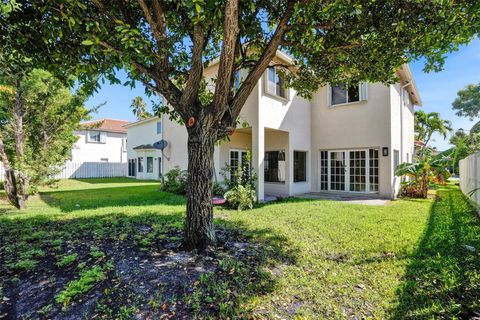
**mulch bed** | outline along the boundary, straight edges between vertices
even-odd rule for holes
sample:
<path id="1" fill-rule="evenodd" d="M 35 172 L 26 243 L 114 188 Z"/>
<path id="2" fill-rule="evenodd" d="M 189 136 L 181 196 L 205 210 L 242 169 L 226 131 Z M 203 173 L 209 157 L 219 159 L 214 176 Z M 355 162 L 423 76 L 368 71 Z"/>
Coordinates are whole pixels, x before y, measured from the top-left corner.
<path id="1" fill-rule="evenodd" d="M 241 233 L 221 228 L 216 231 L 219 244 L 216 250 L 201 254 L 181 251 L 181 232 L 177 229 L 169 230 L 163 237 L 155 239 L 147 248 L 139 246 L 131 236 L 121 241 L 113 241 L 108 238 L 103 240 L 88 238 L 64 244 L 63 253 L 67 254 L 72 251 L 78 254 L 76 262 L 66 267 L 57 267 L 58 255 L 53 249 L 44 249 L 46 254 L 39 259 L 36 267 L 28 271 L 13 271 L 4 266 L 6 253 L 0 248 L 0 319 L 109 319 L 114 318 L 133 319 L 192 319 L 192 307 L 188 298 L 194 291 L 202 274 L 214 273 L 218 282 L 227 281 L 230 273 L 219 270 L 219 262 L 227 257 L 251 267 L 251 273 L 257 268 L 253 264 L 260 263 L 255 257 L 257 248 L 255 244 L 249 243 Z M 108 262 L 114 265 L 106 273 L 106 278 L 87 292 L 74 297 L 68 305 L 64 306 L 55 301 L 55 297 L 72 281 L 79 278 L 79 262 L 84 262 L 87 266 L 102 265 Z M 196 308 L 203 314 L 215 317 L 218 312 L 218 304 L 214 301 Z M 148 234 L 151 230 L 150 225 L 137 225 L 133 227 L 137 234 Z M 99 259 L 91 258 L 91 249 L 92 245 L 102 251 L 105 255 Z M 234 293 L 229 299 L 234 300 L 239 293 Z M 244 281 L 256 281 L 252 278 Z"/>

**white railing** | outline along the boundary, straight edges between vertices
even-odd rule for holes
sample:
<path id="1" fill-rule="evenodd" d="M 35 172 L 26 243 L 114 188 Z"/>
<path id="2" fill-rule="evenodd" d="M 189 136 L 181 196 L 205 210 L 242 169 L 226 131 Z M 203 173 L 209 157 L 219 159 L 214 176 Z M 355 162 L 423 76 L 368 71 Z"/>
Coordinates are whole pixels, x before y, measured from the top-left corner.
<path id="1" fill-rule="evenodd" d="M 463 193 L 467 195 L 470 199 L 472 201 L 478 205 L 476 206 L 480 206 L 480 152 L 477 152 L 460 161 L 460 187 Z"/>
<path id="2" fill-rule="evenodd" d="M 128 163 L 115 163 L 93 162 L 82 162 L 84 163 L 67 161 L 62 167 L 62 171 L 52 178 L 58 179 L 81 178 L 92 178 L 115 177 L 123 177 L 127 175 Z M 4 180 L 4 172 L 2 164 L 0 162 L 0 181 Z"/>

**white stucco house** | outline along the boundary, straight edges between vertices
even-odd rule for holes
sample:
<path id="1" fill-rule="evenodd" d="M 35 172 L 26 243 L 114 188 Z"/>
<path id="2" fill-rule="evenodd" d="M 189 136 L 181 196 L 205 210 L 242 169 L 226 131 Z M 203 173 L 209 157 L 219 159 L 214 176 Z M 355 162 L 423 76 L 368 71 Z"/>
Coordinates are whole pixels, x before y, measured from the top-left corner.
<path id="1" fill-rule="evenodd" d="M 77 163 L 93 162 L 123 163 L 127 163 L 127 130 L 124 126 L 129 123 L 128 121 L 111 119 L 101 119 L 81 123 L 81 130 L 75 132 L 79 138 L 72 149 L 71 154 L 71 161 Z"/>
<path id="2" fill-rule="evenodd" d="M 265 199 L 265 195 L 290 196 L 311 192 L 332 192 L 374 194 L 384 198 L 394 198 L 399 191 L 400 179 L 393 174 L 397 164 L 411 160 L 414 153 L 414 105 L 421 105 L 421 100 L 412 74 L 408 65 L 403 65 L 397 72 L 399 82 L 389 86 L 379 83 L 361 83 L 355 86 L 325 86 L 316 91 L 310 101 L 297 95 L 294 89 L 283 87 L 281 78 L 274 68 L 267 69 L 248 99 L 240 115 L 241 121 L 248 123 L 248 127 L 236 129 L 228 142 L 224 142 L 216 147 L 214 156 L 216 180 L 220 180 L 219 170 L 227 163 L 233 166 L 241 164 L 246 150 L 250 150 L 252 155 L 251 165 L 258 175 L 257 191 L 259 200 Z M 187 130 L 164 115 L 160 118 L 155 117 L 126 125 L 128 145 L 129 175 L 141 179 L 157 179 L 175 166 L 187 169 Z M 214 78 L 219 66 L 214 62 L 203 72 L 207 80 Z M 278 51 L 276 59 L 287 63 L 292 60 L 286 55 Z M 240 70 L 238 77 L 246 76 Z"/>

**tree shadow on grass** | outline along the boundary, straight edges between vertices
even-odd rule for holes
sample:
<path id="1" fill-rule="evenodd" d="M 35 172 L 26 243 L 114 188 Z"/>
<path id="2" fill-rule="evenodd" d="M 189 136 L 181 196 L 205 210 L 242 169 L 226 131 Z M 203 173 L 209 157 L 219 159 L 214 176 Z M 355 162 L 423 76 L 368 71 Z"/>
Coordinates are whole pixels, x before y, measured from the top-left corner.
<path id="1" fill-rule="evenodd" d="M 457 188 L 449 187 L 438 191 L 438 195 L 431 209 L 427 228 L 410 264 L 407 268 L 405 278 L 402 285 L 397 289 L 399 304 L 392 314 L 392 319 L 450 318 L 458 318 L 469 319 L 479 315 L 480 307 L 480 220 L 474 209 L 469 205 L 467 200 Z"/>
<path id="2" fill-rule="evenodd" d="M 277 236 L 270 229 L 250 230 L 241 223 L 230 224 L 226 221 L 217 220 L 217 236 L 219 243 L 217 250 L 202 254 L 180 251 L 183 219 L 182 213 L 164 214 L 149 209 L 128 215 L 113 212 L 74 218 L 41 216 L 15 219 L 0 216 L 0 282 L 3 298 L 0 302 L 0 313 L 9 319 L 22 318 L 76 319 L 91 318 L 151 318 L 172 317 L 176 319 L 207 318 L 249 318 L 251 310 L 245 307 L 250 301 L 275 289 L 275 278 L 269 270 L 280 264 L 291 263 L 296 259 L 284 249 L 289 247 L 284 237 Z M 79 285 L 78 280 L 86 278 L 85 274 L 94 270 L 96 275 L 92 283 Z M 71 257 L 72 261 L 66 264 L 67 257 Z"/>
<path id="3" fill-rule="evenodd" d="M 40 198 L 51 207 L 58 207 L 63 212 L 69 212 L 88 209 L 95 209 L 107 207 L 132 206 L 162 205 L 175 206 L 180 206 L 185 204 L 185 197 L 169 193 L 159 191 L 158 186 L 153 185 L 151 186 L 144 186 L 140 187 L 136 186 L 119 187 L 95 189 L 67 190 L 57 190 L 40 193 Z"/>

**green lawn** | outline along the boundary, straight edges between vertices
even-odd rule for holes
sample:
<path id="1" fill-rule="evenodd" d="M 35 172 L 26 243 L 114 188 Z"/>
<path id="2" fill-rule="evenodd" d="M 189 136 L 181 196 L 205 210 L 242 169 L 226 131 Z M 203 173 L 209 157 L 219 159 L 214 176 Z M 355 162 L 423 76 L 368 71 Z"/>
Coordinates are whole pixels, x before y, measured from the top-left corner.
<path id="1" fill-rule="evenodd" d="M 178 252 L 184 208 L 184 198 L 158 191 L 158 184 L 127 179 L 62 180 L 58 189 L 47 189 L 29 200 L 29 208 L 24 212 L 17 212 L 0 199 L 0 317 L 69 317 L 80 314 L 90 317 L 128 319 L 134 317 L 188 315 L 201 318 L 347 318 L 449 318 L 471 318 L 480 310 L 480 220 L 456 186 L 448 186 L 436 191 L 436 200 L 400 200 L 381 207 L 348 204 L 331 201 L 317 201 L 294 199 L 263 205 L 253 210 L 238 212 L 219 208 L 215 211 L 220 247 L 216 253 L 199 256 Z"/>

